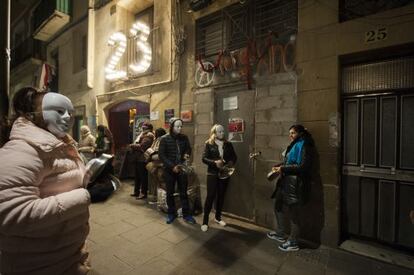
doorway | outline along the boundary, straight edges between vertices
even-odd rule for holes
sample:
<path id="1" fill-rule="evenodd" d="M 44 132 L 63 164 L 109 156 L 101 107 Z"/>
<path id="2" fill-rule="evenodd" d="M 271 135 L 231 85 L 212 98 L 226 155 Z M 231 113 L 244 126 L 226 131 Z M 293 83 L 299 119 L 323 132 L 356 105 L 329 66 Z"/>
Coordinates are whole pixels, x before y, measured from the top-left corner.
<path id="1" fill-rule="evenodd" d="M 343 95 L 342 99 L 343 111 L 342 180 L 342 229 L 344 238 L 355 238 L 364 239 L 414 251 L 414 245 L 414 107 L 414 85 L 406 80 L 414 73 L 407 71 L 407 63 L 414 65 L 414 57 L 407 57 L 398 59 L 368 64 L 360 64 L 344 68 L 342 73 L 343 79 Z M 383 85 L 383 89 L 372 90 L 373 85 Z"/>
<path id="2" fill-rule="evenodd" d="M 238 158 L 235 168 L 235 173 L 231 176 L 231 180 L 228 186 L 224 208 L 224 211 L 250 220 L 254 220 L 254 171 L 249 160 L 249 155 L 254 149 L 254 133 L 255 135 L 254 120 L 255 92 L 251 90 L 239 90 L 235 91 L 223 90 L 217 90 L 215 93 L 215 122 L 224 126 L 229 138 L 229 121 L 232 120 L 230 127 L 236 125 L 242 121 L 244 129 L 232 129 L 233 132 L 236 131 L 233 135 L 233 140 L 232 144 L 234 148 Z"/>
<path id="3" fill-rule="evenodd" d="M 132 133 L 131 124 L 136 116 L 149 116 L 149 112 L 150 108 L 149 103 L 144 102 L 135 100 L 126 100 L 110 107 L 107 111 L 108 120 L 109 128 L 113 134 L 115 149 L 116 151 L 123 148 L 129 144 L 133 142 L 133 137 Z"/>
<path id="4" fill-rule="evenodd" d="M 114 105 L 107 109 L 107 113 L 109 128 L 112 133 L 114 141 L 115 153 L 114 168 L 116 173 L 120 179 L 133 178 L 135 174 L 135 159 L 133 154 L 128 149 L 129 144 L 133 143 L 134 137 L 134 119 L 138 116 L 149 116 L 150 107 L 148 103 L 135 100 L 127 100 Z"/>

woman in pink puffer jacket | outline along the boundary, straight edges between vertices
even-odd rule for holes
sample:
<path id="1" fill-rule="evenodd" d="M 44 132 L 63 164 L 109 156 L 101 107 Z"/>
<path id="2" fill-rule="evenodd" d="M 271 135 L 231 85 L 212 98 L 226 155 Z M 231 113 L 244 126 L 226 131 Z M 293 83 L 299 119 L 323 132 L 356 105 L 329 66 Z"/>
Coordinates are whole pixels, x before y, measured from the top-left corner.
<path id="1" fill-rule="evenodd" d="M 0 150 L 0 274 L 85 274 L 89 271 L 88 254 L 84 247 L 89 230 L 89 212 L 90 196 L 83 184 L 85 169 L 81 159 L 74 145 L 73 139 L 66 133 L 70 128 L 73 121 L 73 106 L 67 97 L 54 93 L 40 93 L 32 88 L 24 88 L 17 92 L 14 98 L 13 106 L 18 117 L 13 124 L 9 140 Z"/>

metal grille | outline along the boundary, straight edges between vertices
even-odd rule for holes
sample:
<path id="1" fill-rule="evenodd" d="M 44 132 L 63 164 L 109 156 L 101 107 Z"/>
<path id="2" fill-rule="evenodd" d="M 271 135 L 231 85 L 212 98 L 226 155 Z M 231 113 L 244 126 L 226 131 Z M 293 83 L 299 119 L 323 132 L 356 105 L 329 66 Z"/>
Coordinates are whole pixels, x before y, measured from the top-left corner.
<path id="1" fill-rule="evenodd" d="M 220 50 L 231 50 L 240 49 L 247 46 L 249 40 L 261 41 L 265 39 L 271 31 L 281 36 L 297 32 L 297 18 L 298 4 L 297 0 L 255 0 L 242 5 L 238 3 L 199 19 L 196 22 L 196 56 L 201 55 L 207 57 L 213 56 L 218 54 Z"/>
<path id="2" fill-rule="evenodd" d="M 286 33 L 296 33 L 297 29 L 297 18 L 298 8 L 297 1 L 283 1 L 267 0 L 265 1 L 257 1 L 255 9 L 255 38 L 261 40 L 265 39 L 268 35 L 270 30 L 274 32 L 281 36 Z"/>
<path id="3" fill-rule="evenodd" d="M 197 21 L 196 45 L 196 49 L 197 55 L 211 56 L 217 54 L 219 50 L 224 48 L 224 34 L 222 18 L 222 12 L 217 12 L 203 18 L 203 19 Z"/>
<path id="4" fill-rule="evenodd" d="M 227 40 L 227 49 L 232 50 L 239 49 L 246 46 L 251 35 L 251 13 L 249 9 L 243 8 L 239 5 L 233 5 L 228 8 L 223 10 L 225 26 L 227 26 L 228 39 Z"/>
<path id="5" fill-rule="evenodd" d="M 339 13 L 339 17 L 341 22 L 349 20 L 374 14 L 388 10 L 404 6 L 414 2 L 414 0 L 375 0 L 377 1 L 369 0 L 341 0 L 340 3 Z"/>
<path id="6" fill-rule="evenodd" d="M 342 89 L 343 93 L 355 93 L 373 91 L 377 91 L 393 89 L 414 88 L 414 56 L 373 63 L 354 65 L 343 68 L 342 75 Z"/>

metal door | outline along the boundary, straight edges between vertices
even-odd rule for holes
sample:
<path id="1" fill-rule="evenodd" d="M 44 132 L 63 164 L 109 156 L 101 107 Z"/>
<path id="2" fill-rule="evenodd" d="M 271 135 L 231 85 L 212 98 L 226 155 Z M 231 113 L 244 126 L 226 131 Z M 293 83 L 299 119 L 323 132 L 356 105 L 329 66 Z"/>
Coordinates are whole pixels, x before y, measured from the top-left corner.
<path id="1" fill-rule="evenodd" d="M 344 116 L 343 127 L 344 131 L 343 140 L 342 192 L 343 202 L 343 229 L 346 236 L 353 236 L 367 238 L 399 247 L 414 249 L 414 91 L 398 93 L 385 93 L 374 95 L 347 96 L 343 101 L 343 112 Z"/>
<path id="2" fill-rule="evenodd" d="M 253 151 L 254 143 L 254 117 L 255 95 L 254 91 L 245 90 L 241 91 L 216 91 L 215 98 L 215 123 L 223 125 L 227 132 L 227 128 L 229 123 L 229 119 L 234 118 L 240 118 L 244 120 L 244 131 L 242 135 L 243 142 L 232 142 L 238 158 L 236 166 L 236 171 L 232 176 L 227 190 L 224 208 L 224 211 L 239 216 L 252 220 L 254 217 L 254 200 L 253 196 L 254 192 L 254 174 L 253 169 L 249 163 L 249 154 Z M 223 110 L 223 99 L 237 97 L 237 109 L 231 110 Z"/>

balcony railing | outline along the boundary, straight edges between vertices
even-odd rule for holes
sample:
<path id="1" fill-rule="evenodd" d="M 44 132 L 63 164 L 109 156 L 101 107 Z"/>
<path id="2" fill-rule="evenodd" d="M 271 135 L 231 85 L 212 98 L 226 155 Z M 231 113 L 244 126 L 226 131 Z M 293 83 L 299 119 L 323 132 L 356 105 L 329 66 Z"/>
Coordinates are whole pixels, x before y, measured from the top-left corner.
<path id="1" fill-rule="evenodd" d="M 43 41 L 47 41 L 67 24 L 69 23 L 70 19 L 70 12 L 71 8 L 70 4 L 70 0 L 42 0 L 35 10 L 33 16 L 33 25 L 35 30 L 34 34 L 34 38 Z"/>
<path id="2" fill-rule="evenodd" d="M 11 50 L 11 67 L 13 68 L 30 58 L 35 58 L 41 60 L 43 60 L 45 56 L 44 51 L 44 49 L 41 41 L 35 40 L 31 37 L 28 37 L 28 38 Z"/>

